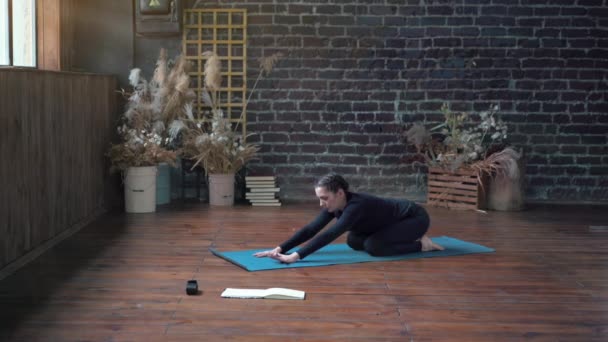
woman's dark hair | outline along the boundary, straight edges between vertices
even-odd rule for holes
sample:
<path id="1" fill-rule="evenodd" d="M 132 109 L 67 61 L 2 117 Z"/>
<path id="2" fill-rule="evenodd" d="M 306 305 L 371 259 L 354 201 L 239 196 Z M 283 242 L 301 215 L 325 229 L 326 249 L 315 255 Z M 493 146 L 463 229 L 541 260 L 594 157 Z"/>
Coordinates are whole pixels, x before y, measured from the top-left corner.
<path id="1" fill-rule="evenodd" d="M 344 193 L 348 191 L 349 185 L 345 179 L 341 175 L 334 173 L 329 173 L 318 180 L 315 185 L 315 188 L 321 187 L 325 188 L 333 193 L 337 193 L 339 189 L 343 189 Z"/>

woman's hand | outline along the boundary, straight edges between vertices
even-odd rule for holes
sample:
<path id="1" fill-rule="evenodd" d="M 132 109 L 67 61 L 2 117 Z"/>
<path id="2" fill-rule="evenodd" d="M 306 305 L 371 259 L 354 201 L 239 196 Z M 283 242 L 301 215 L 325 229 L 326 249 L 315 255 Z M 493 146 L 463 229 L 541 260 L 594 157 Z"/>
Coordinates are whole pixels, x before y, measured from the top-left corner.
<path id="1" fill-rule="evenodd" d="M 300 260 L 300 255 L 296 252 L 295 252 L 288 255 L 279 253 L 270 256 L 270 257 L 283 263 L 285 263 L 289 264 L 297 261 Z"/>
<path id="2" fill-rule="evenodd" d="M 254 252 L 254 256 L 259 258 L 262 257 L 271 257 L 275 256 L 281 252 L 282 251 L 281 247 L 277 247 L 271 250 L 263 251 L 255 253 Z"/>

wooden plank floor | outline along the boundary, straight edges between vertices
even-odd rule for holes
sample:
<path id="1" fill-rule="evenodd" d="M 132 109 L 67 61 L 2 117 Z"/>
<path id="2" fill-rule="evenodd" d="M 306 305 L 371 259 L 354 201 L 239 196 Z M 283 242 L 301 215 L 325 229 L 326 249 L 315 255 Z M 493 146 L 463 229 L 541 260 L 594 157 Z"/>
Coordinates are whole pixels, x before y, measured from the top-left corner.
<path id="1" fill-rule="evenodd" d="M 608 341 L 608 231 L 590 231 L 588 226 L 607 226 L 608 220 L 607 207 L 534 207 L 522 212 L 468 212 L 431 208 L 431 236 L 447 235 L 496 248 L 497 253 L 399 261 L 266 271 L 250 273 L 212 255 L 209 246 L 224 250 L 273 247 L 314 216 L 319 208 L 313 205 L 287 205 L 277 208 L 248 207 L 216 208 L 201 204 L 176 204 L 153 214 L 108 214 L 74 235 L 0 283 L 0 341 L 411 341 Z M 307 291 L 306 301 L 221 299 L 220 294 L 225 287 L 264 288 L 276 286 Z M 198 280 L 202 296 L 185 295 L 185 282 L 192 277 Z"/>

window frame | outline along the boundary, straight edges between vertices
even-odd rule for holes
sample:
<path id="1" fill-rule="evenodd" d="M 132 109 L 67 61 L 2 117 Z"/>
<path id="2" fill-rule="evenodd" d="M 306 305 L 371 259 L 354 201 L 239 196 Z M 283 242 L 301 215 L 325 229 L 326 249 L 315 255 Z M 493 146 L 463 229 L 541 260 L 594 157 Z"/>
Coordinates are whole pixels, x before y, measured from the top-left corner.
<path id="1" fill-rule="evenodd" d="M 33 27 L 32 52 L 34 64 L 30 66 L 15 65 L 14 56 L 13 22 L 14 24 L 13 15 L 13 3 L 15 0 L 7 0 L 7 11 L 6 15 L 8 30 L 7 28 L 8 54 L 8 64 L 0 64 L 0 67 L 9 68 L 30 68 L 34 69 L 38 68 L 39 61 L 38 60 L 38 37 L 39 33 L 38 30 L 38 6 L 39 2 L 35 0 L 27 0 L 32 1 L 33 11 L 32 15 Z M 24 0 L 16 0 L 20 1 Z"/>

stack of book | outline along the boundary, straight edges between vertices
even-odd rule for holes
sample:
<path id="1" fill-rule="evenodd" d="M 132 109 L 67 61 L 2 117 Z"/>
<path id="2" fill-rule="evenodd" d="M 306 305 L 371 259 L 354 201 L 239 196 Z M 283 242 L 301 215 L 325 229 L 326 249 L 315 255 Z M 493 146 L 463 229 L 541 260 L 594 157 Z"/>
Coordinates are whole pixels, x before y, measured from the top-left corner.
<path id="1" fill-rule="evenodd" d="M 246 199 L 254 206 L 281 206 L 278 196 L 279 188 L 276 184 L 275 176 L 246 176 L 245 180 L 247 191 L 245 195 Z"/>

